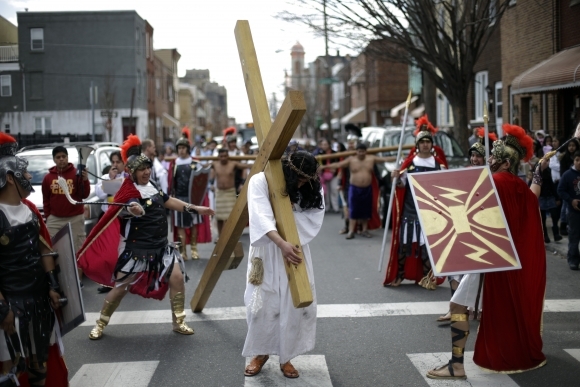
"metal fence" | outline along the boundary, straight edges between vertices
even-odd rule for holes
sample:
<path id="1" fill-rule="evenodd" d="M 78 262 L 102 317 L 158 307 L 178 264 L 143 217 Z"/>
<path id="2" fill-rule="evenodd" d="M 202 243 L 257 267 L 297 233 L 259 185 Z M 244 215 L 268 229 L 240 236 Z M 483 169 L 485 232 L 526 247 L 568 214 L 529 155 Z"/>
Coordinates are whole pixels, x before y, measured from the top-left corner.
<path id="1" fill-rule="evenodd" d="M 20 147 L 40 144 L 55 143 L 87 142 L 92 142 L 92 134 L 86 134 L 81 135 L 73 134 L 23 134 L 17 133 L 19 134 L 12 134 L 12 136 L 16 138 Z M 99 142 L 103 141 L 103 135 L 98 133 L 95 137 L 95 141 Z"/>

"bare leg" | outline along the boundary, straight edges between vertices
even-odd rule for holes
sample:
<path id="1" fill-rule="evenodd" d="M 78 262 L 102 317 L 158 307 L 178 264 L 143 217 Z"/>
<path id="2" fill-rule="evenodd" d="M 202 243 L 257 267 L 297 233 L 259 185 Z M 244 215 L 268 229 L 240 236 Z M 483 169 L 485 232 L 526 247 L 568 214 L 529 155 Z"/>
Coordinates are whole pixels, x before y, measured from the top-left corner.
<path id="1" fill-rule="evenodd" d="M 369 219 L 362 219 L 360 220 L 362 227 L 362 232 L 364 233 L 368 231 L 368 223 Z"/>
<path id="2" fill-rule="evenodd" d="M 349 229 L 346 239 L 353 239 L 356 227 L 357 221 L 356 223 L 356 219 L 349 219 Z"/>
<path id="3" fill-rule="evenodd" d="M 122 284 L 116 284 L 119 286 L 114 286 L 107 294 L 104 301 L 103 306 L 101 310 L 100 317 L 96 322 L 95 327 L 90 331 L 89 338 L 92 340 L 97 340 L 102 337 L 104 328 L 108 325 L 110 318 L 120 303 L 123 298 L 128 292 L 129 284 L 133 281 L 135 276 L 133 275 L 124 280 Z M 117 278 L 123 277 L 123 273 L 118 273 Z"/>

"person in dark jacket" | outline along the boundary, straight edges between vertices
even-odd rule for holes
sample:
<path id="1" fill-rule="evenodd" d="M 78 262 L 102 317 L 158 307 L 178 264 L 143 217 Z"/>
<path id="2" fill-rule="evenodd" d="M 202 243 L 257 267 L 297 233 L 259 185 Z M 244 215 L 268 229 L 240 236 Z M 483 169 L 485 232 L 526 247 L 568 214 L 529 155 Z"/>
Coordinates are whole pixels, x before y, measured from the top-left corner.
<path id="1" fill-rule="evenodd" d="M 580 258 L 579 244 L 580 242 L 580 151 L 577 151 L 574 155 L 573 167 L 564 172 L 560 180 L 558 187 L 557 192 L 561 199 L 567 203 L 569 209 L 567 217 L 568 227 L 568 239 L 569 239 L 567 256 L 568 264 L 571 270 L 579 270 Z"/>
<path id="2" fill-rule="evenodd" d="M 539 203 L 542 223 L 545 243 L 549 243 L 551 242 L 549 238 L 546 223 L 546 217 L 549 212 L 552 220 L 552 230 L 554 241 L 560 241 L 562 238 L 559 231 L 558 221 L 560 216 L 560 200 L 557 192 L 557 188 L 552 179 L 552 173 L 550 168 L 546 167 L 541 173 L 543 182 L 539 199 Z"/>
<path id="3" fill-rule="evenodd" d="M 570 169 L 573 163 L 573 156 L 576 151 L 580 150 L 580 145 L 576 139 L 572 139 L 568 144 L 566 150 L 559 155 L 560 167 L 560 174 L 563 175 L 566 171 Z M 560 231 L 561 235 L 568 236 L 567 223 L 567 216 L 569 209 L 568 204 L 563 200 L 562 205 L 560 220 Z"/>

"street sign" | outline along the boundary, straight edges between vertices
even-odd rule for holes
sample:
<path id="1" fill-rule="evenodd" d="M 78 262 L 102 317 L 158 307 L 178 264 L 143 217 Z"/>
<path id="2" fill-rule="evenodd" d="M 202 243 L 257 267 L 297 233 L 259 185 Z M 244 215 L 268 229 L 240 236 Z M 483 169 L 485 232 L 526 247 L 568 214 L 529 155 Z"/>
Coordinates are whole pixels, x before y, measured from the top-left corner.
<path id="1" fill-rule="evenodd" d="M 101 117 L 107 117 L 114 118 L 118 117 L 118 112 L 105 111 L 101 111 L 100 113 Z"/>
<path id="2" fill-rule="evenodd" d="M 334 78 L 322 78 L 318 80 L 318 83 L 322 85 L 326 85 L 335 83 L 339 83 L 342 82 L 338 79 Z"/>

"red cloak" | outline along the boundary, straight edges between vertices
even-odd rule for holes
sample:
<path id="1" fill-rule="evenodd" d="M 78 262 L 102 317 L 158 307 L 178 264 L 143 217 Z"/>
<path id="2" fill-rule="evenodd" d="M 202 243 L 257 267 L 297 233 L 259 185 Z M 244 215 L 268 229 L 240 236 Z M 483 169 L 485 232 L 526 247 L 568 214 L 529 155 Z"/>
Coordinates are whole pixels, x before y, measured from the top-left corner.
<path id="1" fill-rule="evenodd" d="M 493 174 L 494 181 L 511 235 L 522 266 L 521 270 L 487 273 L 485 277 L 483 291 L 482 317 L 475 345 L 474 361 L 478 366 L 492 371 L 512 373 L 527 371 L 543 366 L 546 360 L 542 350 L 541 324 L 546 286 L 546 256 L 541 221 L 538 209 L 538 199 L 530 190 L 523 180 L 507 172 Z"/>
<path id="2" fill-rule="evenodd" d="M 395 281 L 398 275 L 399 248 L 400 238 L 400 230 L 403 211 L 403 205 L 406 189 L 404 188 L 396 187 L 395 192 L 395 197 L 390 200 L 394 200 L 392 211 L 392 230 L 390 254 L 386 272 L 386 276 L 383 285 L 385 286 Z M 407 253 L 404 269 L 404 279 L 412 280 L 418 283 L 424 277 L 422 260 L 420 250 L 418 243 L 413 243 L 411 251 Z M 443 151 L 440 147 L 433 145 L 433 154 L 435 161 L 443 167 L 448 169 L 448 165 Z M 413 148 L 408 156 L 402 164 L 399 170 L 404 171 L 411 165 L 416 154 L 416 148 Z M 442 277 L 437 277 L 437 285 L 441 284 L 445 279 Z"/>
<path id="3" fill-rule="evenodd" d="M 118 248 L 120 240 L 120 227 L 121 223 L 118 216 L 123 207 L 109 205 L 108 210 L 91 231 L 81 248 L 77 253 L 77 263 L 87 277 L 95 282 L 111 287 L 115 286 L 113 279 L 114 270 L 119 256 Z M 141 275 L 138 281 L 130 287 L 129 292 L 148 298 L 163 299 L 168 289 L 168 282 L 162 282 L 158 290 L 147 292 L 148 282 L 148 275 Z M 125 179 L 121 187 L 113 199 L 115 203 L 126 203 L 131 199 L 140 199 L 141 195 L 131 179 Z"/>

